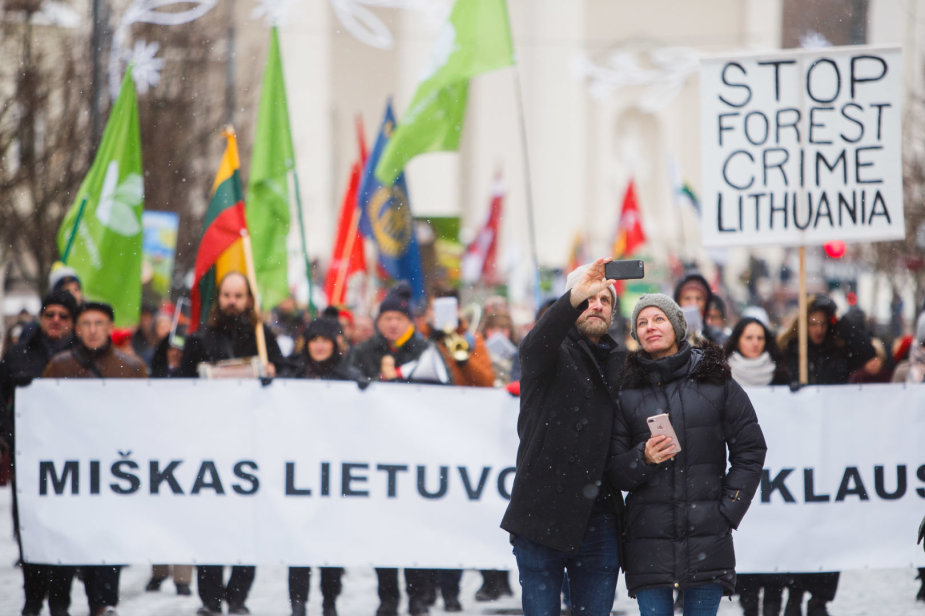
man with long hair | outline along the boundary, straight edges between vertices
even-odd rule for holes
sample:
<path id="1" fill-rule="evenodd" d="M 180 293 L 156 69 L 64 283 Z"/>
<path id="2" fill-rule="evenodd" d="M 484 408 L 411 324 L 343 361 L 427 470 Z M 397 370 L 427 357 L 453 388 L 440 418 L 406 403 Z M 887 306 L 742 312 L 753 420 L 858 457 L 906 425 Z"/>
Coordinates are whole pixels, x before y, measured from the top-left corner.
<path id="1" fill-rule="evenodd" d="M 265 324 L 260 323 L 255 307 L 255 299 L 247 278 L 240 272 L 234 271 L 226 274 L 220 281 L 206 326 L 199 329 L 186 340 L 178 377 L 198 377 L 198 365 L 203 362 L 212 363 L 230 359 L 252 357 L 258 355 L 256 327 L 262 327 L 265 335 L 268 359 L 267 376 L 274 377 L 282 366 L 284 361 L 275 337 Z M 203 605 L 197 613 L 201 616 L 214 616 L 222 613 L 222 601 L 228 601 L 228 614 L 249 614 L 245 602 L 255 577 L 255 566 L 234 566 L 227 584 L 223 583 L 223 565 L 207 565 L 197 567 L 198 592 Z"/>

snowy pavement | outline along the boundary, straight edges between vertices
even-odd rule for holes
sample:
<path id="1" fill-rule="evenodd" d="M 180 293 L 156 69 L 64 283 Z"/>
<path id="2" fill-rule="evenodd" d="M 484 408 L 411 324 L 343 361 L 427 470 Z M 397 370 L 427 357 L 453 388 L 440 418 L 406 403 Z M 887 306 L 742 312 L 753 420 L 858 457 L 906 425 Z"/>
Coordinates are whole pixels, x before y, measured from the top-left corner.
<path id="1" fill-rule="evenodd" d="M 831 616 L 925 616 L 925 603 L 913 600 L 918 588 L 915 568 L 906 569 L 850 571 L 842 573 L 837 599 L 829 605 Z M 155 593 L 144 592 L 144 587 L 150 576 L 150 566 L 134 565 L 123 569 L 121 580 L 121 600 L 118 609 L 121 616 L 193 616 L 200 604 L 194 590 L 193 596 L 177 596 L 171 582 L 165 582 L 160 591 Z M 0 616 L 15 616 L 21 613 L 23 601 L 21 570 L 14 566 L 18 553 L 12 535 L 10 511 L 10 489 L 0 487 Z M 277 566 L 260 566 L 247 604 L 253 616 L 289 616 L 286 567 Z M 336 607 L 340 616 L 374 616 L 378 603 L 376 591 L 376 577 L 372 569 L 349 568 L 343 578 L 344 589 Z M 464 609 L 460 616 L 499 616 L 520 614 L 519 596 L 488 603 L 478 603 L 473 598 L 482 581 L 479 572 L 466 570 L 462 579 L 461 601 Z M 615 615 L 635 615 L 639 613 L 635 601 L 627 597 L 622 577 L 613 611 Z M 82 584 L 76 580 L 73 587 L 71 616 L 89 616 Z M 321 615 L 320 579 L 315 568 L 312 578 L 312 587 L 309 603 L 309 614 Z M 742 613 L 737 601 L 722 601 L 719 616 L 736 616 Z M 432 616 L 443 616 L 442 601 L 431 610 Z M 517 593 L 516 575 L 511 573 L 511 581 Z"/>

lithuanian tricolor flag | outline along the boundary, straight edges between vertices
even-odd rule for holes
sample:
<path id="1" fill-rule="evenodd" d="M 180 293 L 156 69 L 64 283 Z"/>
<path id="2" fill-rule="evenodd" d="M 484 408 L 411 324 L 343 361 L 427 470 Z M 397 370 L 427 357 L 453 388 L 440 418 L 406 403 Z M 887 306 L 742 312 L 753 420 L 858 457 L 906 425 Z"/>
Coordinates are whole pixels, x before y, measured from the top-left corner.
<path id="1" fill-rule="evenodd" d="M 227 140 L 226 148 L 212 188 L 210 204 L 205 216 L 202 233 L 195 263 L 193 286 L 191 292 L 191 321 L 189 332 L 194 331 L 207 320 L 218 282 L 230 271 L 246 272 L 243 238 L 247 233 L 247 228 L 242 184 L 239 171 L 240 164 L 236 136 L 233 129 L 228 127 L 222 133 Z"/>

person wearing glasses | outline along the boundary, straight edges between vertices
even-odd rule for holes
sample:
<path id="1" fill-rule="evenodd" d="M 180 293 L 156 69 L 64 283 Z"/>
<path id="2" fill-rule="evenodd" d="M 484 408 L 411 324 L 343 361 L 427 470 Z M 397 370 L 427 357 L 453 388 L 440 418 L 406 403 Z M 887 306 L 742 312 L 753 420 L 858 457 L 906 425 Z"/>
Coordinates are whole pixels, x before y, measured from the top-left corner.
<path id="1" fill-rule="evenodd" d="M 114 327 L 114 310 L 110 304 L 91 301 L 83 303 L 77 310 L 74 327 L 76 341 L 69 349 L 55 355 L 49 362 L 41 376 L 48 378 L 70 379 L 77 378 L 144 378 L 148 376 L 145 364 L 139 359 L 115 349 L 111 339 Z M 99 565 L 81 565 L 82 578 L 88 600 L 90 616 L 116 616 L 116 606 L 119 600 L 119 583 L 121 566 Z"/>
<path id="2" fill-rule="evenodd" d="M 14 406 L 15 389 L 30 384 L 33 378 L 40 377 L 53 354 L 69 349 L 74 344 L 73 327 L 76 303 L 72 295 L 64 290 L 58 290 L 47 295 L 43 300 L 38 323 L 30 323 L 25 327 L 17 344 L 6 350 L 0 362 L 0 455 L 0 464 L 6 465 L 13 479 L 13 510 L 14 526 L 18 544 L 19 540 L 15 479 L 12 466 Z M 74 568 L 22 562 L 23 584 L 25 599 L 22 615 L 39 615 L 47 598 L 50 614 L 57 616 L 68 612 Z M 22 551 L 20 543 L 20 560 L 22 561 Z"/>

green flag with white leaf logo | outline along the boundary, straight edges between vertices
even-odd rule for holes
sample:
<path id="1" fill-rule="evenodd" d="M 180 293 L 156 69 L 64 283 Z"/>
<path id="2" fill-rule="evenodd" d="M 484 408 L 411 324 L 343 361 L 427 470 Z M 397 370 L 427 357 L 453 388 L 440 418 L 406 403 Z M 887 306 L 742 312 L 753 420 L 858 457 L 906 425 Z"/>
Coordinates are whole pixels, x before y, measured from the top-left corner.
<path id="1" fill-rule="evenodd" d="M 57 239 L 61 260 L 78 272 L 85 300 L 108 302 L 114 309 L 116 327 L 135 325 L 139 319 L 141 295 L 143 184 L 141 150 L 137 100 L 129 66 L 123 79 L 119 96 L 113 106 L 93 163 L 59 229 Z"/>
<path id="2" fill-rule="evenodd" d="M 264 75 L 250 169 L 250 176 L 245 200 L 246 218 L 252 244 L 255 272 L 262 306 L 269 310 L 289 296 L 287 238 L 290 226 L 290 208 L 288 174 L 294 167 L 294 152 L 292 143 L 284 77 L 277 27 L 271 28 L 271 38 Z"/>
<path id="3" fill-rule="evenodd" d="M 505 0 L 456 0 L 449 19 L 438 37 L 429 66 L 412 100 L 393 133 L 374 172 L 381 183 L 391 185 L 410 159 L 424 152 L 455 150 L 458 148 L 466 106 L 469 79 L 478 74 L 514 64 L 514 56 Z"/>

